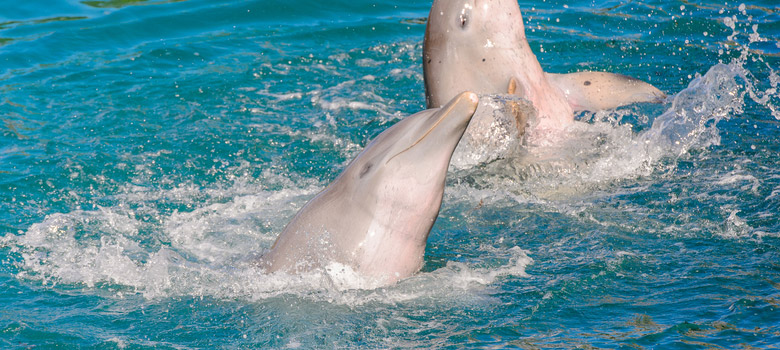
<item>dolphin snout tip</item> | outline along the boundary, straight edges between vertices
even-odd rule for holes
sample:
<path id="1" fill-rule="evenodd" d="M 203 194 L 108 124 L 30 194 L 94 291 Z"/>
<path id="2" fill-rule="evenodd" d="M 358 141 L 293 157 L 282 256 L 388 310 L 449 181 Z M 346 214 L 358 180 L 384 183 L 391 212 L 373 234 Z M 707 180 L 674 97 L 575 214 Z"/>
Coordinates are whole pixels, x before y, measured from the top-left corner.
<path id="1" fill-rule="evenodd" d="M 478 103 L 479 101 L 479 97 L 476 93 L 468 91 L 464 93 L 469 102 L 474 103 Z"/>
<path id="2" fill-rule="evenodd" d="M 468 110 L 467 114 L 469 114 L 471 118 L 473 115 L 476 111 L 478 107 L 480 96 L 477 94 L 473 92 L 466 92 L 466 97 L 469 103 Z"/>
<path id="3" fill-rule="evenodd" d="M 660 104 L 664 103 L 668 98 L 667 94 L 657 89 L 655 89 L 649 92 L 638 93 L 631 95 L 632 99 L 636 102 L 642 102 Z"/>
<path id="4" fill-rule="evenodd" d="M 651 103 L 663 103 L 667 100 L 668 96 L 667 94 L 659 90 L 655 91 L 654 91 L 650 99 Z"/>
<path id="5" fill-rule="evenodd" d="M 648 84 L 646 84 L 650 86 L 650 90 L 648 99 L 650 102 L 657 103 L 663 103 L 668 97 L 668 95 L 664 92 L 654 86 Z"/>
<path id="6" fill-rule="evenodd" d="M 470 107 L 468 108 L 475 111 L 480 99 L 479 94 L 469 91 L 465 91 L 459 95 L 456 99 L 461 105 L 464 101 L 466 105 Z"/>

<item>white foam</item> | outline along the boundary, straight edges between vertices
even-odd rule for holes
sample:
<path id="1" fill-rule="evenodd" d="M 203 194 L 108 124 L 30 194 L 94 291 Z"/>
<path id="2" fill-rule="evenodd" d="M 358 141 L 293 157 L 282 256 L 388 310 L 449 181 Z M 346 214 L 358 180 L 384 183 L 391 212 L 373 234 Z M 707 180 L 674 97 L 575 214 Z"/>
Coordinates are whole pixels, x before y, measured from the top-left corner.
<path id="1" fill-rule="evenodd" d="M 278 190 L 269 191 L 238 180 L 233 187 L 202 189 L 189 185 L 166 190 L 137 189 L 129 185 L 126 193 L 116 197 L 126 201 L 113 207 L 51 214 L 22 234 L 5 236 L 0 243 L 21 256 L 19 278 L 38 280 L 50 285 L 63 284 L 83 285 L 89 289 L 101 290 L 107 284 L 119 299 L 135 292 L 150 299 L 180 296 L 208 296 L 218 298 L 257 300 L 292 294 L 305 298 L 354 305 L 366 303 L 389 303 L 418 298 L 436 298 L 453 293 L 473 297 L 473 293 L 503 276 L 525 277 L 525 266 L 532 261 L 518 248 L 489 251 L 505 264 L 489 267 L 453 262 L 432 272 L 421 273 L 392 286 L 383 288 L 342 266 L 332 266 L 300 275 L 266 274 L 253 263 L 270 246 L 286 223 L 304 203 L 322 187 L 302 181 L 298 185 L 278 174 L 265 173 L 269 182 L 282 182 L 290 184 Z M 140 219 L 132 208 L 144 203 L 169 199 L 173 192 L 180 201 L 205 202 L 191 211 L 174 211 L 167 214 L 150 206 L 143 210 L 156 216 L 154 220 Z M 203 196 L 202 192 L 210 192 L 213 197 Z"/>
<path id="2" fill-rule="evenodd" d="M 436 270 L 432 275 L 437 279 L 443 279 L 452 283 L 452 288 L 462 289 L 477 286 L 483 286 L 492 284 L 500 277 L 510 276 L 523 277 L 527 277 L 525 270 L 527 266 L 533 263 L 533 259 L 527 255 L 528 252 L 518 247 L 512 247 L 506 252 L 495 249 L 491 249 L 494 255 L 509 255 L 509 260 L 506 265 L 495 267 L 487 267 L 483 268 L 471 266 L 469 264 L 451 261 L 446 263 L 446 267 Z"/>
<path id="3" fill-rule="evenodd" d="M 303 93 L 299 92 L 294 92 L 282 94 L 277 94 L 266 91 L 257 91 L 256 93 L 259 95 L 270 97 L 274 98 L 276 103 L 277 102 L 292 100 L 299 100 L 303 98 Z"/>
<path id="4" fill-rule="evenodd" d="M 741 190 L 750 192 L 757 193 L 761 183 L 757 178 L 751 175 L 739 174 L 736 170 L 718 180 L 714 183 L 717 185 L 732 185 L 747 182 L 749 185 L 742 186 Z"/>
<path id="5" fill-rule="evenodd" d="M 721 229 L 714 232 L 718 235 L 724 238 L 740 238 L 748 236 L 752 233 L 753 229 L 748 225 L 746 221 L 738 216 L 739 210 L 731 208 L 724 208 L 726 207 L 720 209 L 728 212 L 728 216 L 722 224 Z"/>

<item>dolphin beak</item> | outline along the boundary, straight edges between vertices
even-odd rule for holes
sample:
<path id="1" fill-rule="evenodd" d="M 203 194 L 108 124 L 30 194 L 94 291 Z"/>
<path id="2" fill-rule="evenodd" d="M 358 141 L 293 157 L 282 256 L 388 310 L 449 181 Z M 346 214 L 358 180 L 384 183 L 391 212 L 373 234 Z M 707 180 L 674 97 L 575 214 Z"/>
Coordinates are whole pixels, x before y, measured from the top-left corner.
<path id="1" fill-rule="evenodd" d="M 454 127 L 462 125 L 458 131 L 464 132 L 475 112 L 479 102 L 479 97 L 476 93 L 467 91 L 460 94 L 443 107 L 440 113 L 439 118 L 426 134 L 421 137 L 421 139 L 425 138 L 431 131 L 439 126 L 445 120 L 455 125 L 450 125 Z"/>
<path id="2" fill-rule="evenodd" d="M 458 95 L 448 103 L 442 107 L 433 115 L 436 119 L 428 130 L 417 140 L 408 147 L 402 151 L 389 158 L 387 162 L 391 161 L 395 157 L 413 148 L 432 134 L 448 134 L 453 133 L 457 135 L 457 141 L 459 141 L 465 131 L 467 126 L 476 110 L 479 100 L 479 96 L 475 93 L 466 91 Z M 454 143 L 452 150 L 457 143 Z"/>

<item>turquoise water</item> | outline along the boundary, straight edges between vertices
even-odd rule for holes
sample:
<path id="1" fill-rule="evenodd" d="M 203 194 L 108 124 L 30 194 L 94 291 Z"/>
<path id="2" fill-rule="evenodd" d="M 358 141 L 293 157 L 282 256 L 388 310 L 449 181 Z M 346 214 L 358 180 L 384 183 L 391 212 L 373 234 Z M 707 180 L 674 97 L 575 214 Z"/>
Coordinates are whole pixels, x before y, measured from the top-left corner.
<path id="1" fill-rule="evenodd" d="M 581 114 L 565 141 L 540 161 L 512 159 L 450 172 L 442 209 L 428 242 L 423 271 L 397 285 L 373 290 L 356 289 L 347 275 L 263 276 L 252 264 L 304 203 L 330 182 L 370 139 L 400 119 L 425 107 L 420 51 L 430 2 L 306 1 L 28 1 L 4 1 L 0 14 L 0 348 L 196 349 L 209 348 L 774 348 L 780 345 L 780 191 L 780 8 L 773 0 L 741 3 L 565 1 L 521 2 L 530 44 L 546 71 L 560 73 L 581 70 L 611 70 L 649 81 L 670 95 L 665 104 L 630 106 L 611 112 Z"/>

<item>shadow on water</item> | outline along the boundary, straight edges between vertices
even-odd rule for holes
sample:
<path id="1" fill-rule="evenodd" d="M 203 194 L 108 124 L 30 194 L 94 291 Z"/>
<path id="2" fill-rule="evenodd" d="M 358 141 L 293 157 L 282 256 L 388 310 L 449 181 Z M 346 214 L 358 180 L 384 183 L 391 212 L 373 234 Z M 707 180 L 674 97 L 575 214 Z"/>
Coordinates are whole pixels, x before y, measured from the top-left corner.
<path id="1" fill-rule="evenodd" d="M 11 30 L 19 27 L 41 25 L 50 23 L 61 22 L 85 20 L 93 18 L 93 15 L 54 16 L 50 17 L 31 19 L 23 19 L 13 16 L 16 14 L 6 14 L 12 20 L 0 21 L 0 31 Z M 188 1 L 186 0 L 109 0 L 104 1 L 98 0 L 85 0 L 80 3 L 92 9 L 119 9 L 130 6 L 149 5 L 157 5 Z M 0 47 L 11 44 L 18 41 L 33 40 L 41 35 L 33 35 L 25 37 L 0 37 Z M 75 7 L 69 9 L 69 11 L 86 12 Z"/>
<path id="2" fill-rule="evenodd" d="M 88 19 L 88 17 L 84 16 L 59 16 L 57 17 L 53 17 L 41 19 L 20 21 L 12 21 L 0 22 L 0 31 L 15 28 L 19 26 L 33 25 L 37 25 L 50 23 L 55 22 L 74 21 Z M 6 38 L 0 37 L 0 47 L 7 45 L 19 40 L 25 40 L 18 38 Z"/>
<path id="3" fill-rule="evenodd" d="M 160 1 L 138 0 L 109 0 L 105 1 L 93 0 L 87 1 L 81 1 L 82 4 L 92 7 L 99 8 L 120 8 L 128 6 L 139 5 L 154 5 L 171 3 L 187 1 L 188 0 L 166 0 Z"/>

